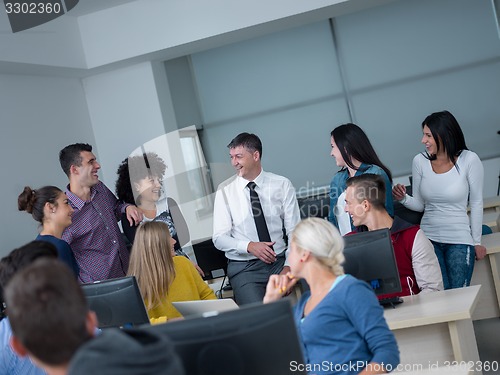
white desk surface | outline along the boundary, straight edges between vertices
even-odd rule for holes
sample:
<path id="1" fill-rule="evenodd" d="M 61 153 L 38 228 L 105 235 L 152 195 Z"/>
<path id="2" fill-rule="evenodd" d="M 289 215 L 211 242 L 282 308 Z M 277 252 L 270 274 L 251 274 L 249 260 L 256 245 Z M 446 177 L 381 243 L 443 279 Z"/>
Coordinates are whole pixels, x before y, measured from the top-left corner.
<path id="1" fill-rule="evenodd" d="M 487 212 L 483 213 L 483 222 L 482 222 L 484 225 L 488 225 L 490 227 L 496 227 L 497 225 L 497 221 L 499 217 L 500 213 L 495 211 L 493 212 Z"/>
<path id="2" fill-rule="evenodd" d="M 414 327 L 467 319 L 471 319 L 474 310 L 477 303 L 480 289 L 480 285 L 476 285 L 465 288 L 461 288 L 403 297 L 404 302 L 398 305 L 394 308 L 384 308 L 384 315 L 390 329 L 395 330 L 405 328 Z"/>
<path id="3" fill-rule="evenodd" d="M 481 285 L 470 286 L 472 287 L 454 289 L 413 296 L 403 297 L 404 302 L 393 308 L 384 308 L 384 315 L 389 326 L 396 338 L 400 351 L 401 362 L 404 370 L 413 365 L 421 365 L 421 371 L 429 370 L 430 364 L 446 367 L 446 363 L 458 363 L 471 361 L 475 362 L 480 360 L 472 320 L 472 314 L 477 303 Z M 474 375 L 482 375 L 481 370 L 475 368 Z M 414 371 L 414 367 L 409 369 Z"/>
<path id="4" fill-rule="evenodd" d="M 490 196 L 492 197 L 487 197 L 483 198 L 483 211 L 500 211 L 500 196 Z M 470 206 L 468 206 L 466 210 L 470 211 Z"/>
<path id="5" fill-rule="evenodd" d="M 486 247 L 487 251 L 487 255 L 488 254 L 500 253 L 500 232 L 496 232 L 496 233 L 489 234 L 487 235 L 483 235 L 481 239 L 481 244 Z"/>
<path id="6" fill-rule="evenodd" d="M 477 307 L 473 315 L 474 320 L 494 318 L 500 316 L 500 273 L 498 265 L 500 264 L 500 234 L 499 232 L 482 236 L 481 243 L 487 248 L 487 256 L 483 259 L 475 262 L 473 275 L 472 276 L 471 285 L 482 285 L 481 293 Z"/>
<path id="7" fill-rule="evenodd" d="M 500 196 L 491 196 L 493 197 L 489 197 L 483 198 L 483 209 L 496 208 L 500 207 Z"/>
<path id="8" fill-rule="evenodd" d="M 482 285 L 481 293 L 476 310 L 473 315 L 474 320 L 494 318 L 500 316 L 500 232 L 494 233 L 482 236 L 481 243 L 487 248 L 487 256 L 483 259 L 475 262 L 471 283 L 473 285 Z"/>

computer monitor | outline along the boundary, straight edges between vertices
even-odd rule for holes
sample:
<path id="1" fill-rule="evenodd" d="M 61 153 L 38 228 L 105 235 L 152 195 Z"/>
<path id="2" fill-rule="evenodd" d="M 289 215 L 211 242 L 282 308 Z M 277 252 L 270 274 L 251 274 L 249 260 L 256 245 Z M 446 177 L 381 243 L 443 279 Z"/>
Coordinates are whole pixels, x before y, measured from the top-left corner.
<path id="1" fill-rule="evenodd" d="M 401 285 L 390 232 L 388 228 L 378 230 L 361 232 L 350 235 L 344 237 L 345 244 L 344 251 L 345 261 L 343 265 L 345 273 L 349 274 L 361 280 L 368 282 L 372 287 L 377 296 L 388 294 L 401 292 Z"/>
<path id="2" fill-rule="evenodd" d="M 292 373 L 297 374 L 305 374 L 302 350 L 299 342 L 291 306 L 289 300 L 281 300 L 267 304 L 253 304 L 244 306 L 239 309 L 220 313 L 212 316 L 188 318 L 159 325 L 152 325 L 145 328 L 167 336 L 174 344 L 176 351 L 183 361 L 186 374 L 193 375 L 219 375 L 223 374 L 240 375 L 271 375 Z"/>
<path id="3" fill-rule="evenodd" d="M 125 277 L 106 280 L 81 285 L 89 305 L 90 310 L 94 311 L 97 315 L 99 328 L 118 327 L 127 327 L 149 323 L 149 319 L 141 294 L 134 276 Z"/>

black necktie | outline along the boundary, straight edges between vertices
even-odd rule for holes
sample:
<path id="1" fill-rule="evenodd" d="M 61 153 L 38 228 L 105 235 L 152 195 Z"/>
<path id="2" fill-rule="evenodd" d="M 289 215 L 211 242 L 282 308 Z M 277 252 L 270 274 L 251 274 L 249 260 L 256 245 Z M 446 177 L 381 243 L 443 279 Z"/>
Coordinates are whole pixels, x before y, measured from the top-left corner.
<path id="1" fill-rule="evenodd" d="M 252 210 L 256 227 L 260 242 L 271 242 L 269 231 L 267 226 L 258 194 L 255 190 L 256 185 L 255 182 L 249 182 L 247 185 L 250 191 L 250 199 L 252 207 Z"/>

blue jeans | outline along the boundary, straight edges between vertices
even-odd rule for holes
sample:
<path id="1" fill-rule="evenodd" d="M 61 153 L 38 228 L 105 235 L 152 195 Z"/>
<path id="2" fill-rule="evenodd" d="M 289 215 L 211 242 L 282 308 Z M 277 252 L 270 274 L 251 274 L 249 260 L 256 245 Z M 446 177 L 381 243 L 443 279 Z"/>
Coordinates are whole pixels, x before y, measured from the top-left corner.
<path id="1" fill-rule="evenodd" d="M 442 273 L 444 289 L 450 289 L 468 286 L 469 287 L 473 271 L 475 258 L 475 250 L 474 246 L 462 244 L 448 244 L 431 241 L 434 247 Z"/>

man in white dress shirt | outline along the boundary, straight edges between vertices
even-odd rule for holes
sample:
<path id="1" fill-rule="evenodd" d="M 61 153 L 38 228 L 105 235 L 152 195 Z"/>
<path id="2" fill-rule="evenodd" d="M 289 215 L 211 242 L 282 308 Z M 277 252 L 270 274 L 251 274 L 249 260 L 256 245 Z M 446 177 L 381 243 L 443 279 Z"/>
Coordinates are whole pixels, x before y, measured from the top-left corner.
<path id="1" fill-rule="evenodd" d="M 216 248 L 225 252 L 228 261 L 228 274 L 236 302 L 240 305 L 262 301 L 270 274 L 286 273 L 290 268 L 285 265 L 287 245 L 285 237 L 289 237 L 291 232 L 300 220 L 300 214 L 294 187 L 287 178 L 271 173 L 263 171 L 261 163 L 262 151 L 262 143 L 257 135 L 242 132 L 232 140 L 228 146 L 232 165 L 236 168 L 236 175 L 222 183 L 218 188 L 215 199 L 214 213 L 213 241 Z M 257 216 L 262 212 L 266 224 Z M 258 196 L 251 197 L 251 187 Z M 262 230 L 262 226 L 268 228 Z"/>

